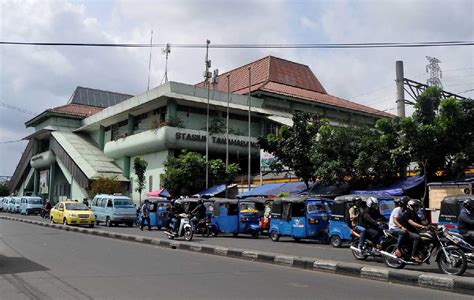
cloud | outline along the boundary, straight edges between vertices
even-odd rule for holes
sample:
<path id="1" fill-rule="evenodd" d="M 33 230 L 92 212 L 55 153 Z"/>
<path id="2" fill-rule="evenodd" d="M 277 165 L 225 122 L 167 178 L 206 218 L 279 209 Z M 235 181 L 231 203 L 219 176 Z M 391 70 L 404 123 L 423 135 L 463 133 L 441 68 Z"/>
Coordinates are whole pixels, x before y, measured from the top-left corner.
<path id="1" fill-rule="evenodd" d="M 407 41 L 473 39 L 472 1 L 287 1 L 241 0 L 219 1 L 170 1 L 57 1 L 1 1 L 0 40 L 86 42 L 131 42 L 148 43 L 153 28 L 155 43 L 204 43 L 207 38 L 213 43 L 297 43 Z M 424 69 L 427 55 L 438 57 L 445 72 L 443 81 L 449 90 L 460 91 L 473 87 L 474 78 L 465 75 L 474 74 L 474 70 L 448 71 L 474 66 L 472 47 L 451 48 L 330 50 L 326 49 L 275 49 L 233 50 L 209 49 L 213 68 L 219 68 L 221 73 L 270 54 L 309 65 L 328 91 L 332 94 L 383 109 L 395 107 L 395 60 L 404 60 L 406 77 L 425 82 Z M 3 102 L 37 112 L 66 103 L 77 85 L 133 94 L 143 93 L 147 86 L 149 49 L 133 49 L 0 46 L 0 95 Z M 205 49 L 171 49 L 169 61 L 169 79 L 192 84 L 202 80 Z M 24 128 L 24 122 L 32 116 L 1 108 L 0 141 L 20 139 L 33 130 Z M 17 144 L 0 144 L 0 152 L 4 158 L 0 163 L 0 175 L 12 174 L 25 146 L 25 142 Z M 163 78 L 165 61 L 160 49 L 154 48 L 151 75 L 152 86 L 158 85 Z"/>

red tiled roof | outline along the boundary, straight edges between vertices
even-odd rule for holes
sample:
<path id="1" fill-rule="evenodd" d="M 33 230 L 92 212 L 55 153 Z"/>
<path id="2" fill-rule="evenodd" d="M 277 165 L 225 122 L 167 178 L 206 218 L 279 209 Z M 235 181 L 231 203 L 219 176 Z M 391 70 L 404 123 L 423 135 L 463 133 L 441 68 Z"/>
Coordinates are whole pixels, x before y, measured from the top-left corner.
<path id="1" fill-rule="evenodd" d="M 251 92 L 258 91 L 263 91 L 317 102 L 351 110 L 387 117 L 393 117 L 391 114 L 374 109 L 370 107 L 330 95 L 326 91 L 315 75 L 307 65 L 300 64 L 272 56 L 268 56 L 220 75 L 219 76 L 219 81 L 215 88 L 222 91 L 227 92 L 228 78 L 230 78 L 229 86 L 231 93 L 242 94 L 247 94 L 249 85 L 249 76 L 248 67 L 251 67 Z M 205 83 L 201 82 L 196 85 L 203 87 Z"/>
<path id="2" fill-rule="evenodd" d="M 45 110 L 48 112 L 58 113 L 63 114 L 74 116 L 83 117 L 88 117 L 102 110 L 104 108 L 98 107 L 85 105 L 73 104 L 69 104 L 65 105 Z"/>
<path id="3" fill-rule="evenodd" d="M 268 92 L 287 96 L 297 98 L 318 102 L 324 104 L 343 108 L 387 117 L 394 117 L 391 114 L 366 106 L 353 102 L 340 98 L 328 94 L 324 94 L 295 87 L 288 86 L 273 82 L 269 82 L 263 86 L 260 90 Z"/>

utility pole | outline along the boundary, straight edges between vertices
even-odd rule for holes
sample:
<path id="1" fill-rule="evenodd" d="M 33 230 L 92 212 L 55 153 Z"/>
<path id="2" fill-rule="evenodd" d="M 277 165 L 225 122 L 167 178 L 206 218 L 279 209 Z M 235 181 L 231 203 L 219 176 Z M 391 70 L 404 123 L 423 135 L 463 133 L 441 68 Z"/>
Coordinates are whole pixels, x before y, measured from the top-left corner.
<path id="1" fill-rule="evenodd" d="M 249 84 L 248 99 L 248 189 L 250 192 L 251 188 L 251 66 L 249 66 L 248 69 Z"/>
<path id="2" fill-rule="evenodd" d="M 226 170 L 227 170 L 229 162 L 229 116 L 230 96 L 230 73 L 228 73 L 226 77 L 227 77 L 227 94 L 228 92 L 227 103 L 226 122 Z M 225 197 L 228 198 L 228 187 L 227 182 L 226 180 L 225 187 Z"/>
<path id="3" fill-rule="evenodd" d="M 396 77 L 397 97 L 397 101 L 396 99 L 397 107 L 397 113 L 398 117 L 405 117 L 405 106 L 404 85 L 404 72 L 403 61 L 396 61 Z"/>
<path id="4" fill-rule="evenodd" d="M 206 179 L 206 191 L 209 187 L 209 113 L 210 91 L 210 79 L 212 76 L 211 71 L 210 73 L 209 69 L 211 66 L 211 62 L 208 55 L 209 49 L 210 40 L 206 40 L 206 56 L 205 63 L 206 67 L 204 73 L 205 82 L 207 83 L 207 87 L 208 91 L 207 96 L 207 104 L 206 125 Z"/>
<path id="5" fill-rule="evenodd" d="M 153 30 L 151 30 L 150 48 L 149 63 L 149 69 L 148 78 L 147 91 L 149 91 L 150 82 L 151 70 L 152 53 L 153 39 Z"/>

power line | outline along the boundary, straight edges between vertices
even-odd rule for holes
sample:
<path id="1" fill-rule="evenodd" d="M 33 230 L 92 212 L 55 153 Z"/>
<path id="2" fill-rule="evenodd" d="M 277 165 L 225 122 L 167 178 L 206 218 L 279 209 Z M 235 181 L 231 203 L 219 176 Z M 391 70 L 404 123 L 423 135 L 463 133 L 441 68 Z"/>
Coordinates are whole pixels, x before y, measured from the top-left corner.
<path id="1" fill-rule="evenodd" d="M 5 108 L 13 110 L 19 112 L 35 116 L 38 115 L 38 114 L 25 109 L 2 102 L 0 102 L 0 106 L 4 107 Z"/>
<path id="2" fill-rule="evenodd" d="M 307 49 L 316 48 L 393 48 L 433 47 L 454 46 L 470 46 L 474 45 L 474 41 L 433 41 L 429 42 L 385 42 L 363 43 L 305 43 L 283 44 L 217 44 L 209 45 L 210 48 L 231 49 L 259 49 L 263 48 L 268 49 L 276 48 L 281 49 L 288 49 L 303 48 Z M 8 41 L 0 41 L 0 45 L 14 45 L 37 46 L 63 46 L 86 47 L 116 47 L 137 48 L 160 47 L 166 47 L 166 44 L 160 43 L 153 44 L 137 43 L 79 43 L 57 42 L 30 42 Z M 206 44 L 170 44 L 171 47 L 178 48 L 206 48 Z"/>
<path id="3" fill-rule="evenodd" d="M 0 142 L 0 144 L 6 144 L 20 142 L 24 141 L 25 140 L 14 140 L 10 141 L 6 141 Z"/>
<path id="4" fill-rule="evenodd" d="M 469 92 L 474 91 L 474 89 L 469 89 L 464 91 L 458 92 L 455 94 L 460 94 Z"/>

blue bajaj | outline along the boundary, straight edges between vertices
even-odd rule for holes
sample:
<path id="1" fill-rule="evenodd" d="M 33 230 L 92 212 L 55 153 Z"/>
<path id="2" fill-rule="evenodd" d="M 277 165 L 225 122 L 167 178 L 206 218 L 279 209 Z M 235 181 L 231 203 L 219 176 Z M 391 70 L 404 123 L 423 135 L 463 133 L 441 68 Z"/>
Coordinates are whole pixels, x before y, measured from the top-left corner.
<path id="1" fill-rule="evenodd" d="M 438 221 L 438 225 L 442 225 L 450 231 L 455 232 L 459 232 L 458 227 L 458 222 L 457 220 L 460 213 L 462 207 L 463 201 L 471 197 L 471 195 L 455 195 L 451 196 L 446 196 L 441 202 L 440 209 L 440 213 Z"/>
<path id="2" fill-rule="evenodd" d="M 147 198 L 150 203 L 150 223 L 151 227 L 156 227 L 158 230 L 162 228 L 166 228 L 168 220 L 168 212 L 171 205 L 169 200 L 162 198 Z M 139 227 L 142 220 L 141 213 L 141 209 L 138 209 L 137 224 Z M 145 224 L 146 226 L 146 221 Z"/>
<path id="3" fill-rule="evenodd" d="M 349 225 L 350 223 L 349 210 L 352 205 L 354 196 L 351 195 L 347 196 L 342 196 L 335 198 L 332 204 L 331 209 L 331 213 L 329 225 L 329 232 L 330 244 L 334 247 L 340 247 L 343 243 L 348 242 L 352 239 L 352 231 Z"/>
<path id="4" fill-rule="evenodd" d="M 241 200 L 233 199 L 219 199 L 214 202 L 212 221 L 213 233 L 214 237 L 219 233 L 231 233 L 235 238 L 239 234 L 249 234 L 256 238 L 258 238 L 260 230 L 259 222 L 260 218 L 258 206 L 263 204 L 255 200 L 239 199 Z"/>
<path id="5" fill-rule="evenodd" d="M 273 241 L 278 241 L 280 237 L 285 236 L 291 237 L 297 241 L 301 239 L 315 239 L 327 242 L 328 236 L 328 225 L 330 212 L 329 208 L 329 204 L 332 200 L 322 198 L 302 197 L 297 198 L 288 198 L 276 199 L 273 203 L 271 214 L 270 229 L 270 236 Z"/>

